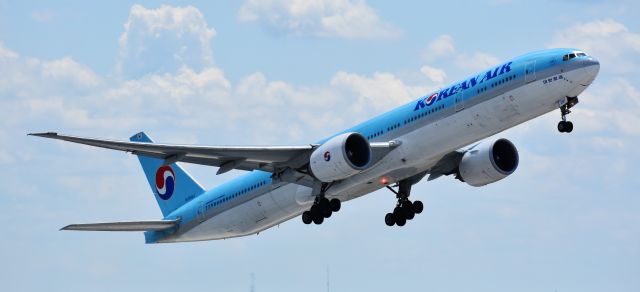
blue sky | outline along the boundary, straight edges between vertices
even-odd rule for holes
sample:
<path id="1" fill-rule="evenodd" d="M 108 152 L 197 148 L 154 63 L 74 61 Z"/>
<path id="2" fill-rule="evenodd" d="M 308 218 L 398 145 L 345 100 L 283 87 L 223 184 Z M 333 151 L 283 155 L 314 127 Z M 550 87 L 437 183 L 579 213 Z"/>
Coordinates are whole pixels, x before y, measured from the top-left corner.
<path id="1" fill-rule="evenodd" d="M 1 174 L 0 217 L 5 222 L 0 240 L 0 289 L 8 291 L 127 291 L 152 290 L 248 291 L 254 273 L 256 291 L 326 291 L 326 268 L 330 269 L 331 291 L 412 289 L 438 291 L 638 291 L 640 287 L 640 183 L 635 177 L 640 159 L 636 146 L 640 141 L 640 23 L 637 17 L 640 7 L 635 1 L 519 1 L 502 0 L 461 2 L 320 0 L 310 1 L 245 1 L 158 2 L 0 1 L 0 156 Z M 601 60 L 601 73 L 570 116 L 576 127 L 571 135 L 556 132 L 557 111 L 497 135 L 513 140 L 522 155 L 519 170 L 503 181 L 477 189 L 447 177 L 416 185 L 412 195 L 425 202 L 425 212 L 403 228 L 387 228 L 382 217 L 393 207 L 393 194 L 382 190 L 345 204 L 342 211 L 321 226 L 305 226 L 297 218 L 254 236 L 221 241 L 145 246 L 142 234 L 61 232 L 57 230 L 68 223 L 153 219 L 161 216 L 136 159 L 130 155 L 27 137 L 27 132 L 46 131 L 123 139 L 142 129 L 159 142 L 222 145 L 286 145 L 310 143 L 496 63 L 530 51 L 552 47 L 578 47 Z M 235 171 L 216 177 L 214 168 L 185 165 L 203 185 L 210 188 L 241 173 Z"/>

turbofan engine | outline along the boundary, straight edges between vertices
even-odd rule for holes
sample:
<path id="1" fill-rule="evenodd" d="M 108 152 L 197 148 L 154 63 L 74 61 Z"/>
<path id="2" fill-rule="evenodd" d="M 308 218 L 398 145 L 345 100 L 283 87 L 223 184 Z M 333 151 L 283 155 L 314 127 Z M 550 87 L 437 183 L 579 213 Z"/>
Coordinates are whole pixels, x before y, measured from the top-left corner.
<path id="1" fill-rule="evenodd" d="M 323 182 L 330 182 L 347 178 L 360 172 L 368 167 L 371 161 L 371 149 L 368 141 L 365 137 L 358 133 L 353 132 L 351 133 L 346 133 L 333 137 L 314 150 L 310 157 L 310 169 L 313 175 L 319 180 Z"/>
<path id="2" fill-rule="evenodd" d="M 502 179 L 513 173 L 517 168 L 519 161 L 519 156 L 516 147 L 508 139 L 498 139 L 491 141 L 486 141 L 479 144 L 465 153 L 460 162 L 458 169 L 458 178 L 470 185 L 477 187 L 492 183 Z"/>

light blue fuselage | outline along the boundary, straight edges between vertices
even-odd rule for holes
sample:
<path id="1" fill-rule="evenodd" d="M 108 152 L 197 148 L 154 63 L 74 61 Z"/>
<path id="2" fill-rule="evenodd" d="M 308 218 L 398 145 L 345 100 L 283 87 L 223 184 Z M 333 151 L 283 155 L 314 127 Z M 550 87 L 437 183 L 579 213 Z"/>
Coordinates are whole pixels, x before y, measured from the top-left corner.
<path id="1" fill-rule="evenodd" d="M 377 168 L 349 179 L 326 196 L 349 200 L 383 187 L 374 180 L 382 175 L 388 175 L 393 183 L 429 169 L 437 159 L 447 153 L 476 142 L 489 136 L 558 108 L 554 102 L 566 96 L 575 97 L 588 86 L 597 73 L 598 62 L 589 56 L 583 56 L 563 61 L 565 54 L 578 51 L 574 49 L 553 49 L 530 53 L 475 74 L 435 92 L 431 92 L 417 99 L 318 142 L 320 144 L 334 136 L 348 132 L 358 132 L 372 142 L 401 140 L 403 149 L 395 150 L 398 154 L 380 163 Z M 310 189 L 284 182 L 272 180 L 270 172 L 254 171 L 225 183 L 194 198 L 164 218 L 167 219 L 180 218 L 180 227 L 176 230 L 162 232 L 156 231 L 145 232 L 146 243 L 186 241 L 225 238 L 253 234 L 297 216 L 310 205 Z M 243 226 L 229 221 L 242 221 Z M 272 196 L 267 199 L 259 199 L 263 196 Z"/>

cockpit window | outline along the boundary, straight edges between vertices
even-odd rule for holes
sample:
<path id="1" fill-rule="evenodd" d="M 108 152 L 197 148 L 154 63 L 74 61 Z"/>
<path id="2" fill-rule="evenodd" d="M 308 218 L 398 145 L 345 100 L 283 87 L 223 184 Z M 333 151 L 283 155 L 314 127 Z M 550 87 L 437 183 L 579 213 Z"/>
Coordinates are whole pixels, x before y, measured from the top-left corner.
<path id="1" fill-rule="evenodd" d="M 587 56 L 586 53 L 580 52 L 575 52 L 577 53 L 572 53 L 564 55 L 563 57 L 563 61 L 565 61 L 578 57 L 582 57 Z"/>

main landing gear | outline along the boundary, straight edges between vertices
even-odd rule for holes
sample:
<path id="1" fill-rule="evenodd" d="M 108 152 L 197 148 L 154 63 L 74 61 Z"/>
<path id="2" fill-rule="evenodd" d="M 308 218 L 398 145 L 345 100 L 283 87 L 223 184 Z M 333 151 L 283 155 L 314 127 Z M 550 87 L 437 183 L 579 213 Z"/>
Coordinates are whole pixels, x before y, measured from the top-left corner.
<path id="1" fill-rule="evenodd" d="M 325 197 L 325 192 L 331 186 L 326 184 L 322 185 L 320 194 L 316 197 L 314 203 L 310 209 L 311 210 L 304 211 L 302 215 L 302 220 L 304 224 L 311 224 L 312 222 L 318 225 L 323 223 L 324 219 L 331 217 L 332 213 L 340 210 L 341 206 L 341 201 L 336 198 L 330 200 Z"/>
<path id="2" fill-rule="evenodd" d="M 398 188 L 398 192 L 388 185 L 387 188 L 396 194 L 398 201 L 392 213 L 387 213 L 385 216 L 385 221 L 386 225 L 391 226 L 396 225 L 400 226 L 404 226 L 408 220 L 412 220 L 416 214 L 420 214 L 423 210 L 424 207 L 422 202 L 418 200 L 412 202 L 408 199 L 410 192 L 411 188 L 411 184 L 405 181 L 401 181 L 397 184 Z"/>
<path id="3" fill-rule="evenodd" d="M 559 132 L 564 133 L 571 133 L 573 129 L 573 124 L 571 121 L 567 121 L 565 116 L 571 113 L 570 108 L 574 106 L 574 105 L 578 103 L 578 98 L 576 97 L 568 97 L 566 103 L 560 107 L 561 113 L 561 118 L 562 120 L 558 123 L 557 128 Z"/>

